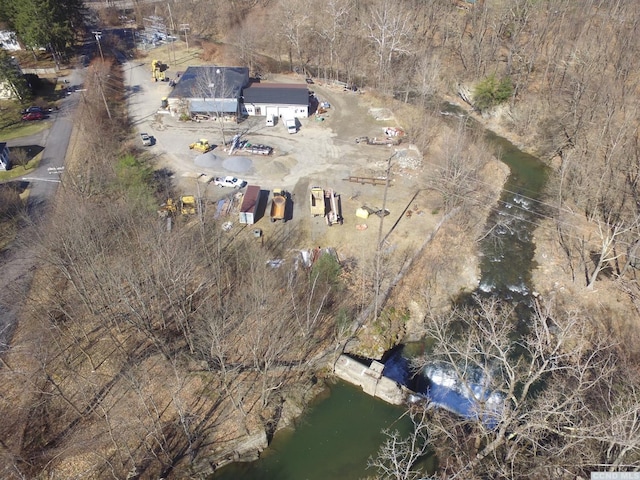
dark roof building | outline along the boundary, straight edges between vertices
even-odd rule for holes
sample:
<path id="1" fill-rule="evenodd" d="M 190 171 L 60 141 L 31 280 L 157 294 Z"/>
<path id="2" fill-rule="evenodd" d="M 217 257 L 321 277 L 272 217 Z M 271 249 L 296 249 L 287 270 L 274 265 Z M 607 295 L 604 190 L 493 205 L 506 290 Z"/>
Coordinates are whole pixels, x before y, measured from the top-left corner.
<path id="1" fill-rule="evenodd" d="M 229 114 L 236 115 L 239 111 L 239 100 L 242 90 L 249 82 L 249 71 L 247 67 L 195 66 L 191 66 L 181 75 L 172 91 L 167 98 L 170 106 L 176 107 L 178 103 L 184 102 L 190 113 Z"/>
<path id="2" fill-rule="evenodd" d="M 309 106 L 309 92 L 306 84 L 285 84 L 263 83 L 252 83 L 244 89 L 242 94 L 244 107 L 243 112 L 249 115 L 274 115 L 279 117 L 294 118 L 304 118 L 308 116 Z"/>

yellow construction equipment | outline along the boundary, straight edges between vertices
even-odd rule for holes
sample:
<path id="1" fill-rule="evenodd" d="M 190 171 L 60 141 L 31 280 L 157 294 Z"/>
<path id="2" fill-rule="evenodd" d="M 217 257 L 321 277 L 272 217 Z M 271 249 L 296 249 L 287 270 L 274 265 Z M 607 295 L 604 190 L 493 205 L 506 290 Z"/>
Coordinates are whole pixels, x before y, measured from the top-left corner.
<path id="1" fill-rule="evenodd" d="M 159 215 L 163 217 L 175 215 L 177 211 L 177 207 L 172 198 L 168 198 L 166 202 L 161 205 L 159 210 L 158 211 Z"/>
<path id="2" fill-rule="evenodd" d="M 199 139 L 199 140 L 189 145 L 189 148 L 204 153 L 208 152 L 214 148 L 209 144 L 209 143 L 207 139 Z"/>
<path id="3" fill-rule="evenodd" d="M 151 64 L 152 78 L 156 81 L 166 81 L 165 71 L 168 69 L 168 65 L 158 60 L 154 59 Z"/>
<path id="4" fill-rule="evenodd" d="M 180 208 L 181 214 L 186 215 L 195 215 L 197 212 L 196 205 L 196 201 L 195 197 L 191 195 L 185 196 L 180 196 Z"/>

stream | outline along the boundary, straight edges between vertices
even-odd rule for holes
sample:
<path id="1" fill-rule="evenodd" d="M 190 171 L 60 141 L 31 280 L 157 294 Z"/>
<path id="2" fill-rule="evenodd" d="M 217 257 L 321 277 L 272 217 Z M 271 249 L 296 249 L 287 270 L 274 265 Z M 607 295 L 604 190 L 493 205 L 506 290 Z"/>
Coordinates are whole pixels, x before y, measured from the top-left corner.
<path id="1" fill-rule="evenodd" d="M 276 479 L 280 480 L 325 479 L 357 480 L 375 474 L 366 468 L 367 458 L 375 454 L 384 439 L 381 429 L 397 430 L 404 434 L 410 432 L 411 422 L 403 415 L 405 408 L 388 405 L 364 393 L 358 388 L 340 382 L 330 387 L 328 394 L 309 407 L 294 430 L 286 429 L 276 434 L 271 445 L 257 462 L 229 465 L 213 475 L 212 480 L 246 479 L 251 480 Z M 482 257 L 480 262 L 481 278 L 476 294 L 499 297 L 514 304 L 525 315 L 531 304 L 531 271 L 535 266 L 533 260 L 535 246 L 532 241 L 537 218 L 545 213 L 540 197 L 547 178 L 547 168 L 539 159 L 520 150 L 510 142 L 487 130 L 486 137 L 498 158 L 510 167 L 510 173 L 499 201 L 489 216 L 487 233 L 481 242 Z M 396 347 L 385 363 L 385 375 L 402 382 L 408 378 L 406 358 L 422 352 L 425 345 L 417 344 Z M 460 109 L 447 103 L 443 109 L 454 114 L 451 121 L 459 121 Z M 483 128 L 476 122 L 467 117 L 469 128 Z"/>

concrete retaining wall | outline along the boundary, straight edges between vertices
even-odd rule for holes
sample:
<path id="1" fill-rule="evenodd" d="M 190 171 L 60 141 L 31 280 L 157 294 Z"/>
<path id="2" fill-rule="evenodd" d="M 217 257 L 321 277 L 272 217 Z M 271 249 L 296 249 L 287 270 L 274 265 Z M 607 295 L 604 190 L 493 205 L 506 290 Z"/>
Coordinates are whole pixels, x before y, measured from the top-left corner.
<path id="1" fill-rule="evenodd" d="M 55 75 L 57 72 L 55 68 L 25 68 L 21 70 L 23 74 L 48 75 Z"/>
<path id="2" fill-rule="evenodd" d="M 341 379 L 350 383 L 361 387 L 365 393 L 383 400 L 390 404 L 399 405 L 404 403 L 408 390 L 401 386 L 396 382 L 381 375 L 384 367 L 382 363 L 375 361 L 369 367 L 345 355 L 341 355 L 338 359 L 334 366 L 334 373 Z"/>

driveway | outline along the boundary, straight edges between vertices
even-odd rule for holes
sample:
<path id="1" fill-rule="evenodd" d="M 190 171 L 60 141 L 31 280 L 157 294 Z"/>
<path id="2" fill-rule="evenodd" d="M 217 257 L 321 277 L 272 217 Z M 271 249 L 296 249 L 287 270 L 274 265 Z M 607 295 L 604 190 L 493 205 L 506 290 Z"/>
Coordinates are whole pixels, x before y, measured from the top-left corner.
<path id="1" fill-rule="evenodd" d="M 59 109 L 50 116 L 52 123 L 51 127 L 34 135 L 8 141 L 8 146 L 38 145 L 44 147 L 39 167 L 29 175 L 19 180 L 28 182 L 29 194 L 27 208 L 29 220 L 18 233 L 18 236 L 11 246 L 1 254 L 2 275 L 0 277 L 0 353 L 8 347 L 14 330 L 20 309 L 27 296 L 38 261 L 36 255 L 34 238 L 40 222 L 45 220 L 49 205 L 56 192 L 63 169 L 66 154 L 73 125 L 73 115 L 78 102 L 77 94 L 72 94 L 61 101 Z M 84 70 L 74 70 L 69 79 L 71 85 L 80 85 L 84 76 Z"/>

